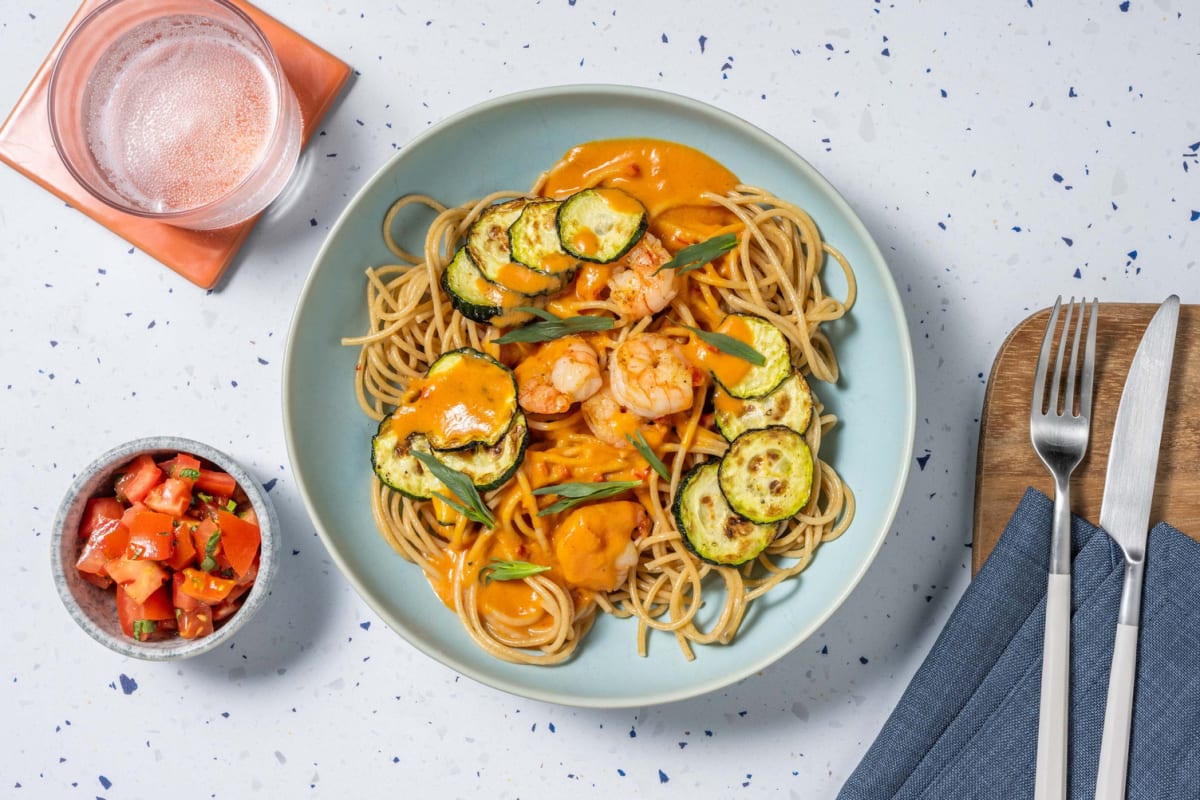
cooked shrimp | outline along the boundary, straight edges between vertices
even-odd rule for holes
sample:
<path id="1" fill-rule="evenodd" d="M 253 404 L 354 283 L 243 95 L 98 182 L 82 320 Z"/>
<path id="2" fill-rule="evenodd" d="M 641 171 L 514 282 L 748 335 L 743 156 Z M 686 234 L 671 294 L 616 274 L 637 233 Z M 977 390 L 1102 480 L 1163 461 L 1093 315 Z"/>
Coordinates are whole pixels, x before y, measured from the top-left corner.
<path id="1" fill-rule="evenodd" d="M 514 371 L 518 384 L 518 400 L 521 407 L 530 412 L 548 414 L 564 413 L 575 402 L 586 400 L 599 390 L 603 382 L 595 350 L 580 336 L 570 336 L 547 343 L 531 357 L 518 364 Z"/>
<path id="2" fill-rule="evenodd" d="M 656 273 L 660 266 L 670 260 L 671 255 L 656 237 L 647 232 L 637 244 L 621 259 L 608 283 L 609 299 L 623 316 L 634 318 L 647 317 L 665 308 L 676 295 L 675 270 L 669 269 Z"/>
<path id="3" fill-rule="evenodd" d="M 610 387 L 606 381 L 602 388 L 582 403 L 581 408 L 584 420 L 590 431 L 597 439 L 617 448 L 628 448 L 632 447 L 626 436 L 656 424 L 654 421 L 645 419 L 624 407 L 614 398 Z M 657 438 L 646 433 L 646 438 Z"/>
<path id="4" fill-rule="evenodd" d="M 630 336 L 613 351 L 609 364 L 609 378 L 612 395 L 618 403 L 641 417 L 653 419 L 690 408 L 694 401 L 694 373 L 679 345 L 667 336 L 654 333 L 643 333 Z"/>

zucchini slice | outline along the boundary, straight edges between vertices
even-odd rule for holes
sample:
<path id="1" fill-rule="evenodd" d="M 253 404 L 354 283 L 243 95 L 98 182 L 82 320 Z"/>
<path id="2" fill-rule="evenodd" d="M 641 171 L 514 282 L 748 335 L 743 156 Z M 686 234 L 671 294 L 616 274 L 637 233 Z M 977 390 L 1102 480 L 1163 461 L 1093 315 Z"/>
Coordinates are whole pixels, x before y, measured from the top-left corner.
<path id="1" fill-rule="evenodd" d="M 525 296 L 508 290 L 485 279 L 473 261 L 466 247 L 460 247 L 441 274 L 441 285 L 455 308 L 465 317 L 476 322 L 497 324 L 504 323 L 513 325 L 527 320 L 533 316 L 513 309 L 529 304 L 530 300 Z"/>
<path id="2" fill-rule="evenodd" d="M 489 447 L 500 441 L 506 434 L 518 412 L 516 378 L 510 369 L 483 352 L 467 347 L 445 353 L 430 366 L 423 381 L 423 390 L 412 404 L 435 403 L 436 423 L 423 430 L 433 448 L 439 450 L 454 450 L 481 445 Z"/>
<path id="3" fill-rule="evenodd" d="M 409 497 L 420 500 L 433 498 L 435 493 L 447 494 L 448 490 L 411 452 L 415 451 L 431 455 L 447 466 L 467 475 L 479 490 L 486 491 L 500 487 L 513 476 L 521 464 L 528 442 L 528 427 L 524 415 L 519 413 L 500 442 L 490 447 L 480 445 L 462 450 L 440 451 L 431 448 L 428 438 L 423 433 L 414 433 L 402 442 L 385 419 L 380 425 L 378 432 L 372 440 L 372 468 L 382 482 Z"/>
<path id="4" fill-rule="evenodd" d="M 718 385 L 714 390 L 714 417 L 718 428 L 727 441 L 732 441 L 746 431 L 780 425 L 803 434 L 810 424 L 813 406 L 812 394 L 806 380 L 799 372 L 793 372 L 777 387 L 762 398 L 739 399 L 731 397 Z"/>
<path id="5" fill-rule="evenodd" d="M 803 436 L 787 427 L 773 426 L 767 428 L 748 431 L 734 440 L 720 462 L 718 477 L 721 492 L 735 512 L 757 523 L 773 523 L 787 519 L 800 512 L 808 501 L 812 487 L 813 464 L 811 452 Z"/>
<path id="6" fill-rule="evenodd" d="M 461 449 L 477 445 L 492 446 L 505 436 L 517 413 L 517 385 L 512 371 L 482 352 L 469 348 L 462 348 L 445 354 L 434 362 L 423 377 L 410 384 L 396 408 L 380 427 L 387 426 L 397 441 L 406 440 L 414 433 L 421 433 L 433 448 L 441 450 Z"/>
<path id="7" fill-rule="evenodd" d="M 742 340 L 748 335 L 748 344 L 764 357 L 766 363 L 762 366 L 752 365 L 732 379 L 717 372 L 712 373 L 718 385 L 734 398 L 743 399 L 764 397 L 778 387 L 793 371 L 789 345 L 782 332 L 768 321 L 759 317 L 747 314 L 730 314 L 716 330 L 729 335 L 732 330 L 743 334 L 734 337 Z"/>
<path id="8" fill-rule="evenodd" d="M 568 253 L 562 248 L 558 233 L 557 214 L 562 202 L 551 200 L 529 202 L 509 228 L 510 251 L 513 260 L 539 272 L 551 275 L 561 275 L 564 283 L 572 278 L 580 263 L 578 258 Z"/>
<path id="9" fill-rule="evenodd" d="M 528 442 L 528 425 L 525 417 L 519 410 L 506 434 L 498 443 L 489 447 L 481 445 L 465 449 L 449 451 L 434 451 L 434 456 L 445 465 L 467 475 L 479 490 L 486 491 L 498 488 L 512 478 L 522 462 Z"/>
<path id="10" fill-rule="evenodd" d="M 642 237 L 648 224 L 648 213 L 640 201 L 622 190 L 613 188 L 592 188 L 575 193 L 562 202 L 557 214 L 558 237 L 564 250 L 574 256 L 587 261 L 605 263 L 617 260 L 630 250 Z"/>
<path id="11" fill-rule="evenodd" d="M 710 460 L 695 466 L 682 478 L 672 510 L 685 543 L 698 557 L 713 564 L 735 566 L 746 563 L 759 555 L 775 537 L 778 527 L 774 524 L 759 524 L 740 516 L 731 509 L 720 489 L 718 477 L 718 462 Z"/>
<path id="12" fill-rule="evenodd" d="M 491 206 L 481 214 L 468 230 L 466 247 L 472 259 L 485 279 L 510 291 L 531 297 L 558 291 L 568 280 L 562 275 L 547 275 L 518 262 L 512 260 L 508 229 L 519 217 L 529 201 L 521 197 L 513 200 Z"/>
<path id="13" fill-rule="evenodd" d="M 421 433 L 413 433 L 402 440 L 390 424 L 390 418 L 385 418 L 379 425 L 377 433 L 372 439 L 371 461 L 374 472 L 383 483 L 395 490 L 411 498 L 420 500 L 432 498 L 435 492 L 446 493 L 444 485 L 412 454 L 413 450 L 427 454 L 432 454 L 427 438 Z"/>

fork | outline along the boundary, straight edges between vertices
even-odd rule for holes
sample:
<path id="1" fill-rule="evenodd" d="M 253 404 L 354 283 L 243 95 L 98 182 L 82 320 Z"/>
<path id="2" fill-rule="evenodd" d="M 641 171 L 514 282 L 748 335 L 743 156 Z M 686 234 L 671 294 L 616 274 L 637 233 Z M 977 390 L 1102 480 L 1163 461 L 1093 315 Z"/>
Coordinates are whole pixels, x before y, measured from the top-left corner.
<path id="1" fill-rule="evenodd" d="M 1061 295 L 1055 302 L 1043 338 L 1035 374 L 1030 417 L 1032 446 L 1054 478 L 1055 493 L 1046 605 L 1034 800 L 1061 800 L 1066 797 L 1071 593 L 1070 515 L 1070 477 L 1088 448 L 1095 358 L 1097 300 L 1093 299 L 1087 328 L 1081 373 L 1078 358 L 1086 308 L 1082 301 L 1076 307 L 1073 296 L 1067 305 L 1052 372 L 1049 393 L 1045 391 L 1051 353 L 1061 306 Z M 1075 320 L 1069 366 L 1064 373 L 1063 362 L 1073 316 Z M 1080 386 L 1078 412 L 1075 407 L 1076 383 Z"/>

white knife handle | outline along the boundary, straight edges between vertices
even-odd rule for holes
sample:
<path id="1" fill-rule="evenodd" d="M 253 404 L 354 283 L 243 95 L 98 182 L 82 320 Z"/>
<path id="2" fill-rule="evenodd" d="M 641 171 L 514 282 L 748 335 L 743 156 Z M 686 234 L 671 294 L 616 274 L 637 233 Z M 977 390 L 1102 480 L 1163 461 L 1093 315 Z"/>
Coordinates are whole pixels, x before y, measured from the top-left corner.
<path id="1" fill-rule="evenodd" d="M 1048 579 L 1044 639 L 1034 800 L 1062 800 L 1066 797 L 1067 773 L 1070 620 L 1071 604 L 1071 575 L 1051 573 Z"/>
<path id="2" fill-rule="evenodd" d="M 1121 623 L 1117 625 L 1108 689 L 1095 795 L 1096 800 L 1124 800 L 1126 793 L 1126 778 L 1132 716 L 1132 702 L 1136 670 L 1138 626 Z"/>

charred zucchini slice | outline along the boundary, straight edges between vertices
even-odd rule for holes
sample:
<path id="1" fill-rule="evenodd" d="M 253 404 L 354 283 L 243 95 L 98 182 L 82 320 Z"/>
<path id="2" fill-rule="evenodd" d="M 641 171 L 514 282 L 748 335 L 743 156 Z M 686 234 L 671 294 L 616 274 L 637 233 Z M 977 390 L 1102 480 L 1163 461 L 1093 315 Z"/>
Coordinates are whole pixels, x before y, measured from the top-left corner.
<path id="1" fill-rule="evenodd" d="M 733 511 L 757 523 L 773 523 L 787 519 L 798 513 L 808 501 L 812 484 L 813 464 L 811 452 L 803 436 L 784 426 L 774 426 L 745 432 L 733 442 L 721 460 L 718 475 L 720 489 Z"/>
<path id="2" fill-rule="evenodd" d="M 414 433 L 401 441 L 385 418 L 372 442 L 372 467 L 382 482 L 405 495 L 415 499 L 432 499 L 436 493 L 446 494 L 449 490 L 411 453 L 415 451 L 431 455 L 447 466 L 467 475 L 478 489 L 485 491 L 500 487 L 512 477 L 521 464 L 528 441 L 528 427 L 524 415 L 519 412 L 501 441 L 490 447 L 480 445 L 462 450 L 440 451 L 432 449 L 426 434 Z"/>
<path id="3" fill-rule="evenodd" d="M 465 317 L 476 322 L 514 325 L 529 320 L 532 316 L 513 309 L 530 303 L 529 298 L 506 289 L 485 279 L 473 261 L 466 247 L 460 247 L 441 274 L 441 284 L 455 308 Z"/>
<path id="4" fill-rule="evenodd" d="M 517 414 L 517 385 L 512 371 L 482 352 L 469 348 L 462 348 L 445 354 L 431 365 L 424 376 L 408 386 L 399 404 L 381 426 L 387 426 L 398 440 L 407 440 L 413 432 L 422 434 L 434 449 L 451 450 L 481 445 L 491 447 L 503 438 Z"/>
<path id="5" fill-rule="evenodd" d="M 648 213 L 640 201 L 620 189 L 608 188 L 592 188 L 575 193 L 562 202 L 557 214 L 558 237 L 564 250 L 574 256 L 587 261 L 605 263 L 617 260 L 631 249 L 642 237 L 648 224 Z"/>
<path id="6" fill-rule="evenodd" d="M 467 475 L 479 490 L 486 491 L 498 488 L 511 479 L 522 462 L 528 442 L 528 425 L 524 415 L 518 411 L 504 438 L 491 447 L 481 446 L 451 451 L 434 451 L 435 457 L 445 465 Z"/>
<path id="7" fill-rule="evenodd" d="M 510 291 L 531 297 L 556 291 L 565 285 L 566 279 L 561 275 L 548 275 L 512 260 L 509 236 L 509 228 L 519 217 L 529 201 L 523 197 L 488 207 L 469 228 L 466 246 L 472 259 L 485 279 Z"/>
<path id="8" fill-rule="evenodd" d="M 510 249 L 512 260 L 545 274 L 561 276 L 564 283 L 572 278 L 580 263 L 578 258 L 568 253 L 562 248 L 558 233 L 557 214 L 562 202 L 551 200 L 529 202 L 509 228 Z"/>
<path id="9" fill-rule="evenodd" d="M 421 391 L 412 404 L 436 404 L 434 424 L 422 430 L 435 450 L 453 450 L 482 445 L 488 447 L 494 445 L 504 437 L 518 412 L 516 379 L 512 371 L 486 354 L 472 348 L 461 348 L 442 355 L 427 370 Z M 394 414 L 402 413 L 399 407 Z"/>
<path id="10" fill-rule="evenodd" d="M 793 371 L 788 343 L 782 332 L 768 321 L 756 316 L 745 314 L 732 314 L 716 330 L 744 341 L 765 358 L 765 365 L 752 365 L 732 378 L 714 370 L 715 381 L 731 396 L 739 399 L 760 398 L 766 396 L 781 384 Z"/>
<path id="11" fill-rule="evenodd" d="M 777 531 L 777 525 L 755 523 L 739 515 L 732 510 L 721 491 L 718 479 L 718 461 L 706 461 L 694 467 L 682 478 L 672 510 L 686 545 L 703 560 L 720 565 L 736 566 L 748 562 L 760 554 L 773 539 Z"/>
<path id="12" fill-rule="evenodd" d="M 731 397 L 718 385 L 714 390 L 714 417 L 719 430 L 728 441 L 732 441 L 746 431 L 780 425 L 800 433 L 805 433 L 811 420 L 813 403 L 810 389 L 804 377 L 798 372 L 793 372 L 775 389 L 761 398 L 740 399 Z"/>
<path id="13" fill-rule="evenodd" d="M 385 418 L 379 425 L 377 433 L 372 440 L 372 468 L 381 481 L 393 489 L 409 497 L 420 500 L 431 498 L 435 492 L 446 492 L 445 486 L 411 453 L 415 451 L 432 454 L 427 438 L 421 433 L 413 433 L 401 440 L 390 423 L 390 418 Z"/>

